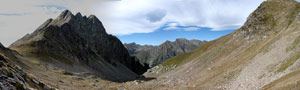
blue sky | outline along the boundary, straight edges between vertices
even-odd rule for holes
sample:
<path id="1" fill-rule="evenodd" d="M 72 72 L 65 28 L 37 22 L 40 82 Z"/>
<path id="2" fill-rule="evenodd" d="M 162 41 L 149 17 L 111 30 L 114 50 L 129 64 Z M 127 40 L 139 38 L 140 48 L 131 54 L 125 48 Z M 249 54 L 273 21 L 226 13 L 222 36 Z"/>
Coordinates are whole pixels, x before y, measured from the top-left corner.
<path id="1" fill-rule="evenodd" d="M 137 33 L 126 35 L 117 35 L 118 38 L 124 43 L 129 43 L 134 42 L 143 45 L 158 45 L 166 41 L 167 40 L 171 41 L 175 41 L 177 37 L 178 38 L 185 38 L 189 40 L 194 39 L 200 40 L 204 40 L 208 41 L 216 39 L 220 37 L 228 34 L 238 29 L 224 30 L 216 31 L 212 31 L 212 28 L 205 27 L 189 26 L 175 26 L 178 28 L 175 28 L 167 29 L 171 27 L 167 25 L 169 24 L 165 24 L 160 28 L 150 33 Z M 189 30 L 185 30 L 186 28 L 190 28 L 188 27 L 192 27 L 195 29 Z"/>
<path id="2" fill-rule="evenodd" d="M 241 27 L 246 20 L 250 13 L 254 11 L 264 0 L 7 0 L 0 3 L 0 42 L 6 46 L 9 45 L 18 39 L 29 33 L 32 33 L 37 27 L 50 18 L 56 18 L 63 10 L 68 9 L 74 13 L 81 12 L 81 14 L 88 16 L 92 14 L 96 15 L 104 25 L 107 32 L 120 38 L 122 42 L 126 43 L 135 42 L 141 44 L 152 44 L 157 45 L 167 40 L 173 41 L 177 38 L 181 38 L 205 40 L 212 40 L 227 34 Z"/>

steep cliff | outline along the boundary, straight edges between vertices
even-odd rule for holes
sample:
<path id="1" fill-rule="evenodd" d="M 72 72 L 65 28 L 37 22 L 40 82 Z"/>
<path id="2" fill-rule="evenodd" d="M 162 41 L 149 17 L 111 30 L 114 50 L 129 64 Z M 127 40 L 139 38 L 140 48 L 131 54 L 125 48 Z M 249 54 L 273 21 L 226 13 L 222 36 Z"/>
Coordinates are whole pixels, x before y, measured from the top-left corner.
<path id="1" fill-rule="evenodd" d="M 59 15 L 56 19 L 49 19 L 32 33 L 28 34 L 11 45 L 10 48 L 19 52 L 23 55 L 35 57 L 42 61 L 47 61 L 46 64 L 50 63 L 57 67 L 68 70 L 77 72 L 80 71 L 85 71 L 87 70 L 92 72 L 103 78 L 111 80 L 132 80 L 144 73 L 147 69 L 147 67 L 142 66 L 139 61 L 129 55 L 128 52 L 119 39 L 114 36 L 107 34 L 102 24 L 98 18 L 93 15 L 88 16 L 90 17 L 83 16 L 79 13 L 73 15 L 68 9 Z M 79 66 L 85 67 L 85 69 L 81 69 Z"/>

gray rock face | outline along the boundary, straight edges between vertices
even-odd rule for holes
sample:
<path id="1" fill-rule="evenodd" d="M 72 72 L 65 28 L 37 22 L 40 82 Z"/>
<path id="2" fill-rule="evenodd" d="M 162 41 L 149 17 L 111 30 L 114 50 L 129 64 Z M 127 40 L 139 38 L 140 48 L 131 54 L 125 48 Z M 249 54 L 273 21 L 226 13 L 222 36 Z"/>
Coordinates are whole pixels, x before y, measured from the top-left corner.
<path id="1" fill-rule="evenodd" d="M 29 90 L 35 88 L 33 89 L 46 90 L 53 90 L 55 89 L 51 88 L 43 83 L 42 83 L 22 70 L 20 67 L 13 65 L 12 64 L 8 62 L 8 60 L 1 55 L 0 56 L 0 89 L 3 90 Z"/>
<path id="2" fill-rule="evenodd" d="M 176 39 L 176 41 L 172 42 L 171 41 L 167 41 L 158 46 L 144 45 L 144 46 L 134 43 L 124 44 L 127 49 L 132 56 L 136 56 L 140 61 L 143 65 L 143 63 L 149 64 L 150 67 L 153 67 L 159 64 L 160 64 L 167 59 L 175 56 L 181 54 L 191 51 L 202 45 L 202 44 L 206 42 L 206 41 L 193 40 L 189 40 L 182 38 L 178 38 L 180 39 Z"/>
<path id="3" fill-rule="evenodd" d="M 126 44 L 126 42 L 124 45 L 127 49 L 130 55 L 131 55 L 138 54 L 136 53 L 143 51 L 147 51 L 155 48 L 158 46 L 146 45 L 142 45 L 144 46 L 135 43 L 135 42 L 131 43 Z"/>
<path id="4" fill-rule="evenodd" d="M 54 57 L 61 57 L 69 59 L 72 62 L 81 63 L 86 65 L 95 70 L 104 78 L 109 77 L 107 78 L 131 79 L 132 79 L 144 73 L 148 68 L 141 65 L 138 60 L 130 56 L 127 50 L 123 45 L 119 39 L 114 36 L 107 34 L 101 22 L 96 16 L 92 15 L 88 17 L 83 16 L 79 13 L 73 15 L 70 11 L 66 10 L 59 15 L 56 19 L 50 19 L 40 26 L 36 31 L 31 34 L 27 35 L 14 43 L 9 47 L 14 48 L 22 48 L 23 46 L 27 46 L 39 48 L 40 49 L 33 51 L 29 51 L 32 53 Z"/>
<path id="5" fill-rule="evenodd" d="M 5 48 L 1 43 L 0 44 L 0 48 Z"/>

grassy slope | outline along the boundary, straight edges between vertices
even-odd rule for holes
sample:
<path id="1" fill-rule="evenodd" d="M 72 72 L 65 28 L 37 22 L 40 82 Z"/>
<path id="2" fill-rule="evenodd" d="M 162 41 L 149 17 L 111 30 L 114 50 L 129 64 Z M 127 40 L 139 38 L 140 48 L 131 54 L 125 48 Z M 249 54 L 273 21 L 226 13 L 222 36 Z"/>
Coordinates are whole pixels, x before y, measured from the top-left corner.
<path id="1" fill-rule="evenodd" d="M 217 40 L 211 41 L 203 44 L 203 45 L 196 49 L 190 52 L 179 55 L 175 57 L 169 59 L 162 63 L 163 66 L 172 65 L 179 65 L 179 64 L 187 62 L 195 58 L 205 52 L 213 48 L 213 46 L 214 48 L 216 44 L 220 44 L 224 45 L 229 39 L 230 41 L 230 35 L 226 35 L 228 36 L 224 36 L 224 37 Z M 222 41 L 221 43 L 217 43 L 217 41 Z"/>
<path id="2" fill-rule="evenodd" d="M 257 19 L 252 26 L 257 27 L 262 27 L 258 30 L 264 30 L 262 31 L 255 31 L 247 35 L 256 35 L 254 41 L 246 42 L 244 38 L 237 35 L 242 32 L 243 28 L 226 36 L 222 37 L 218 39 L 207 43 L 195 50 L 189 53 L 183 54 L 169 59 L 161 65 L 167 65 L 178 64 L 181 66 L 175 72 L 179 72 L 186 71 L 188 67 L 198 67 L 197 76 L 202 78 L 194 81 L 199 84 L 198 88 L 206 88 L 217 85 L 223 85 L 224 83 L 228 83 L 229 80 L 221 77 L 232 77 L 240 75 L 238 71 L 244 67 L 248 63 L 256 56 L 259 54 L 263 54 L 267 53 L 271 50 L 274 49 L 273 44 L 283 37 L 283 36 L 287 36 L 293 32 L 287 32 L 286 30 L 293 24 L 299 10 L 299 3 L 295 4 L 286 3 L 286 1 L 282 0 L 276 0 L 272 1 L 268 1 L 262 4 L 263 9 L 263 13 L 258 14 L 255 19 Z M 282 64 L 277 70 L 278 73 L 284 71 L 299 59 L 299 54 L 295 53 L 295 54 L 285 60 L 286 62 Z M 297 47 L 298 40 L 297 38 L 291 46 L 289 50 L 295 51 Z M 188 77 L 193 76 L 196 76 L 192 74 L 184 74 Z M 206 70 L 209 66 L 214 68 L 208 68 L 212 70 L 210 71 Z M 246 29 L 252 28 L 250 24 Z M 264 35 L 268 37 L 266 38 L 262 39 Z M 173 75 L 179 77 L 182 75 Z"/>
<path id="3" fill-rule="evenodd" d="M 267 85 L 262 88 L 264 90 L 298 90 L 300 89 L 299 85 L 300 87 L 300 70 L 299 70 L 292 72 L 284 76 L 279 79 L 278 79 L 271 83 Z"/>

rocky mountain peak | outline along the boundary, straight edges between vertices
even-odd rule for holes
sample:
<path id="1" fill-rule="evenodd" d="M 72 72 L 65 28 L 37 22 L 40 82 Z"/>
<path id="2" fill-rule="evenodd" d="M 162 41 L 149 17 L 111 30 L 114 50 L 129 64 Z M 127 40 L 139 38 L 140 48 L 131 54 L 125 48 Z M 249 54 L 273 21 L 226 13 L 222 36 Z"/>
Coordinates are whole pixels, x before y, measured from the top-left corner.
<path id="1" fill-rule="evenodd" d="M 88 18 L 89 20 L 96 24 L 102 24 L 100 20 L 94 15 L 90 15 Z"/>
<path id="2" fill-rule="evenodd" d="M 142 46 L 134 42 L 131 43 L 126 43 L 123 45 L 127 48 L 136 47 Z"/>
<path id="3" fill-rule="evenodd" d="M 187 41 L 187 39 L 185 38 L 177 38 L 176 41 Z"/>
<path id="4" fill-rule="evenodd" d="M 67 10 L 63 11 L 58 17 L 58 19 L 63 19 L 70 18 L 74 17 L 74 16 L 71 11 Z"/>
<path id="5" fill-rule="evenodd" d="M 139 45 L 137 43 L 133 42 L 129 43 L 125 43 L 125 44 L 132 45 Z"/>
<path id="6" fill-rule="evenodd" d="M 90 15 L 88 18 L 92 20 L 93 19 L 99 19 L 94 15 Z"/>
<path id="7" fill-rule="evenodd" d="M 76 17 L 82 17 L 82 15 L 79 11 L 75 16 Z"/>
<path id="8" fill-rule="evenodd" d="M 136 60 L 130 56 L 127 50 L 118 38 L 114 36 L 107 34 L 105 29 L 101 22 L 95 15 L 90 15 L 87 19 L 85 15 L 82 17 L 81 13 L 78 13 L 74 16 L 69 10 L 65 10 L 55 19 L 49 19 L 43 24 L 33 33 L 25 36 L 11 45 L 11 48 L 21 49 L 26 46 L 30 46 L 33 48 L 37 48 L 36 51 L 27 51 L 22 53 L 27 53 L 29 52 L 35 54 L 42 53 L 45 55 L 52 55 L 50 56 L 43 56 L 52 58 L 55 57 L 61 57 L 65 58 L 70 59 L 72 63 L 78 63 L 86 65 L 97 71 L 109 74 L 114 74 L 114 75 L 106 77 L 115 78 L 122 78 L 131 79 L 137 75 L 143 74 L 148 68 L 141 65 L 138 60 Z M 118 71 L 127 72 L 119 75 L 115 74 Z M 106 70 L 102 68 L 108 68 Z M 129 76 L 128 74 L 134 74 Z M 107 76 L 100 74 L 103 76 Z M 113 69 L 110 71 L 108 70 Z"/>
<path id="9" fill-rule="evenodd" d="M 172 41 L 167 40 L 161 44 L 159 45 L 166 45 L 172 43 Z"/>
<path id="10" fill-rule="evenodd" d="M 184 43 L 188 42 L 188 40 L 184 38 L 179 38 L 174 41 L 177 43 Z"/>
<path id="11" fill-rule="evenodd" d="M 75 14 L 77 15 L 73 15 L 71 11 L 67 10 L 65 10 L 55 19 L 49 19 L 43 23 L 43 24 L 38 27 L 36 31 L 38 32 L 42 30 L 39 29 L 44 29 L 44 30 L 50 26 L 54 26 L 63 27 L 63 25 L 71 27 L 75 29 L 70 29 L 68 30 L 73 30 L 81 32 L 83 30 L 87 30 L 89 32 L 96 33 L 100 34 L 99 33 L 107 34 L 106 31 L 105 31 L 101 21 L 94 15 L 90 15 L 88 18 L 85 16 L 81 16 L 83 15 L 79 12 Z M 84 27 L 78 27 L 80 26 L 86 26 Z M 67 24 L 69 25 L 66 25 Z"/>
<path id="12" fill-rule="evenodd" d="M 24 37 L 18 40 L 9 46 L 11 47 L 15 46 L 24 42 L 25 41 L 29 41 L 30 39 L 34 39 L 34 41 L 42 40 L 43 38 L 48 37 L 52 38 L 54 34 L 60 34 L 61 32 L 68 33 L 76 32 L 77 33 L 82 35 L 79 35 L 85 38 L 90 39 L 92 40 L 87 40 L 89 41 L 93 41 L 92 38 L 93 37 L 95 37 L 95 35 L 107 35 L 107 34 L 100 20 L 94 15 L 90 15 L 88 19 L 86 16 L 82 16 L 80 12 L 77 13 L 75 17 L 70 10 L 65 10 L 55 19 L 53 19 L 51 18 L 47 20 L 34 31 L 34 33 L 25 35 Z M 65 30 L 52 30 L 55 28 L 63 29 Z"/>
<path id="13" fill-rule="evenodd" d="M 36 31 L 43 29 L 49 26 L 50 24 L 53 20 L 51 17 L 50 19 L 46 20 L 43 24 L 38 27 Z"/>
<path id="14" fill-rule="evenodd" d="M 272 35 L 277 33 L 280 30 L 276 28 L 283 28 L 289 26 L 296 18 L 299 12 L 298 11 L 300 10 L 299 7 L 298 2 L 294 0 L 266 0 L 268 1 L 264 1 L 254 12 L 252 12 L 245 23 L 240 29 L 237 33 L 240 35 L 234 35 L 237 36 L 241 36 L 245 38 L 245 39 L 249 41 L 254 40 L 263 40 Z"/>

